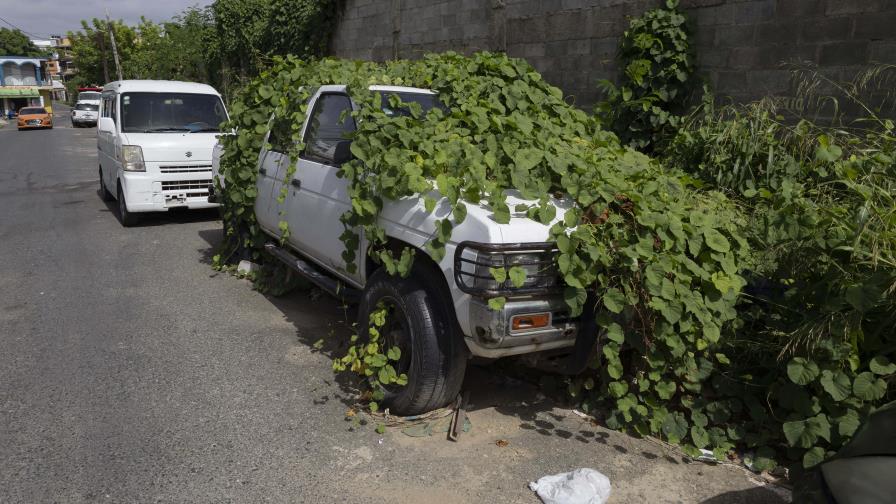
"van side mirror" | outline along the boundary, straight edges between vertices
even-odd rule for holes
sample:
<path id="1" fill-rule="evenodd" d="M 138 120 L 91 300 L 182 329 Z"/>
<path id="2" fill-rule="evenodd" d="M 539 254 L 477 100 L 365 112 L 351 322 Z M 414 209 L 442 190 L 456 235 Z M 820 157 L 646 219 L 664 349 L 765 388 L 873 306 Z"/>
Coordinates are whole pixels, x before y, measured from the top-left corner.
<path id="1" fill-rule="evenodd" d="M 100 117 L 97 124 L 97 128 L 99 132 L 114 132 L 115 128 L 115 123 L 112 118 L 108 117 Z"/>
<path id="2" fill-rule="evenodd" d="M 342 140 L 337 142 L 334 149 L 333 160 L 334 165 L 339 166 L 355 158 L 350 151 L 352 140 Z"/>

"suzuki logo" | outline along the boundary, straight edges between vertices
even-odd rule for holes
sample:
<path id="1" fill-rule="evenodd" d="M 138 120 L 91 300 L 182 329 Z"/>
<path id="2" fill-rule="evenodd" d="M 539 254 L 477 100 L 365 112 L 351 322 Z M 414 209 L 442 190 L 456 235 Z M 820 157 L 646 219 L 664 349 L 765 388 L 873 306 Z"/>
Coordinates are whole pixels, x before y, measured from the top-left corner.
<path id="1" fill-rule="evenodd" d="M 187 151 L 185 154 L 186 157 L 188 158 L 192 157 L 192 153 L 191 151 Z"/>

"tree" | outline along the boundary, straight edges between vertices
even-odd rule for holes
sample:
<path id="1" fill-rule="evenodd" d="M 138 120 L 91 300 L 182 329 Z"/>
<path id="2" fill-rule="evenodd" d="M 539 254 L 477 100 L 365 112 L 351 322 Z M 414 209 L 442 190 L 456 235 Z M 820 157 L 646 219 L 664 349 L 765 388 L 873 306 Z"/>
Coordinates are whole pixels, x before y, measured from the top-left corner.
<path id="1" fill-rule="evenodd" d="M 17 29 L 0 28 L 0 55 L 9 56 L 28 56 L 33 57 L 44 56 L 44 53 L 34 45 L 26 35 Z"/>

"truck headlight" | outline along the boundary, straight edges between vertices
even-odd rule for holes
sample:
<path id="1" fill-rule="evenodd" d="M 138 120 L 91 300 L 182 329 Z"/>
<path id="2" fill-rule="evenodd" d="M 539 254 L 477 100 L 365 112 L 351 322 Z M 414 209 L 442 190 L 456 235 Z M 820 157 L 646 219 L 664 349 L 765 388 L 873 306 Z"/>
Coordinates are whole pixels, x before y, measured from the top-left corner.
<path id="1" fill-rule="evenodd" d="M 141 147 L 134 145 L 122 145 L 121 149 L 122 165 L 124 171 L 145 172 L 145 165 Z"/>
<path id="2" fill-rule="evenodd" d="M 472 242 L 462 242 L 456 250 L 454 264 L 455 280 L 459 288 L 466 293 L 486 297 L 545 294 L 556 290 L 561 286 L 560 279 L 555 260 L 557 252 L 555 244 L 551 243 L 491 244 Z M 507 271 L 514 267 L 518 267 L 525 271 L 526 276 L 522 285 L 516 287 L 509 276 L 504 282 L 497 282 L 491 272 L 491 268 L 502 268 Z"/>

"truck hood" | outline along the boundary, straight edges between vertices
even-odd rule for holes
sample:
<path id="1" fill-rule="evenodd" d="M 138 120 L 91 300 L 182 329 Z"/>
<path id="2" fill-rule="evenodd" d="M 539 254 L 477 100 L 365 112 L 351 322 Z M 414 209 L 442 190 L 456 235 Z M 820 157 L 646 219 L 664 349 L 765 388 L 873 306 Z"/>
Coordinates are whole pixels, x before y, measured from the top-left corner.
<path id="1" fill-rule="evenodd" d="M 475 227 L 488 229 L 486 234 L 489 240 L 495 240 L 499 243 L 522 243 L 541 242 L 550 241 L 550 228 L 556 223 L 562 221 L 567 211 L 572 208 L 574 204 L 571 198 L 566 197 L 559 199 L 550 197 L 548 202 L 556 208 L 556 217 L 548 224 L 543 224 L 539 221 L 528 218 L 525 212 L 517 212 L 513 209 L 518 205 L 537 205 L 539 200 L 529 200 L 522 198 L 519 191 L 513 190 L 505 190 L 506 202 L 511 212 L 510 222 L 506 224 L 499 224 L 494 220 L 491 207 L 483 203 L 475 204 L 466 203 L 468 210 L 468 218 L 473 217 L 470 223 Z M 457 227 L 462 229 L 467 222 L 466 220 Z"/>
<path id="2" fill-rule="evenodd" d="M 217 132 L 197 133 L 166 132 L 168 133 L 123 133 L 123 144 L 138 145 L 142 148 L 144 162 L 163 162 L 210 161 L 212 157 L 212 150 L 216 142 Z"/>

